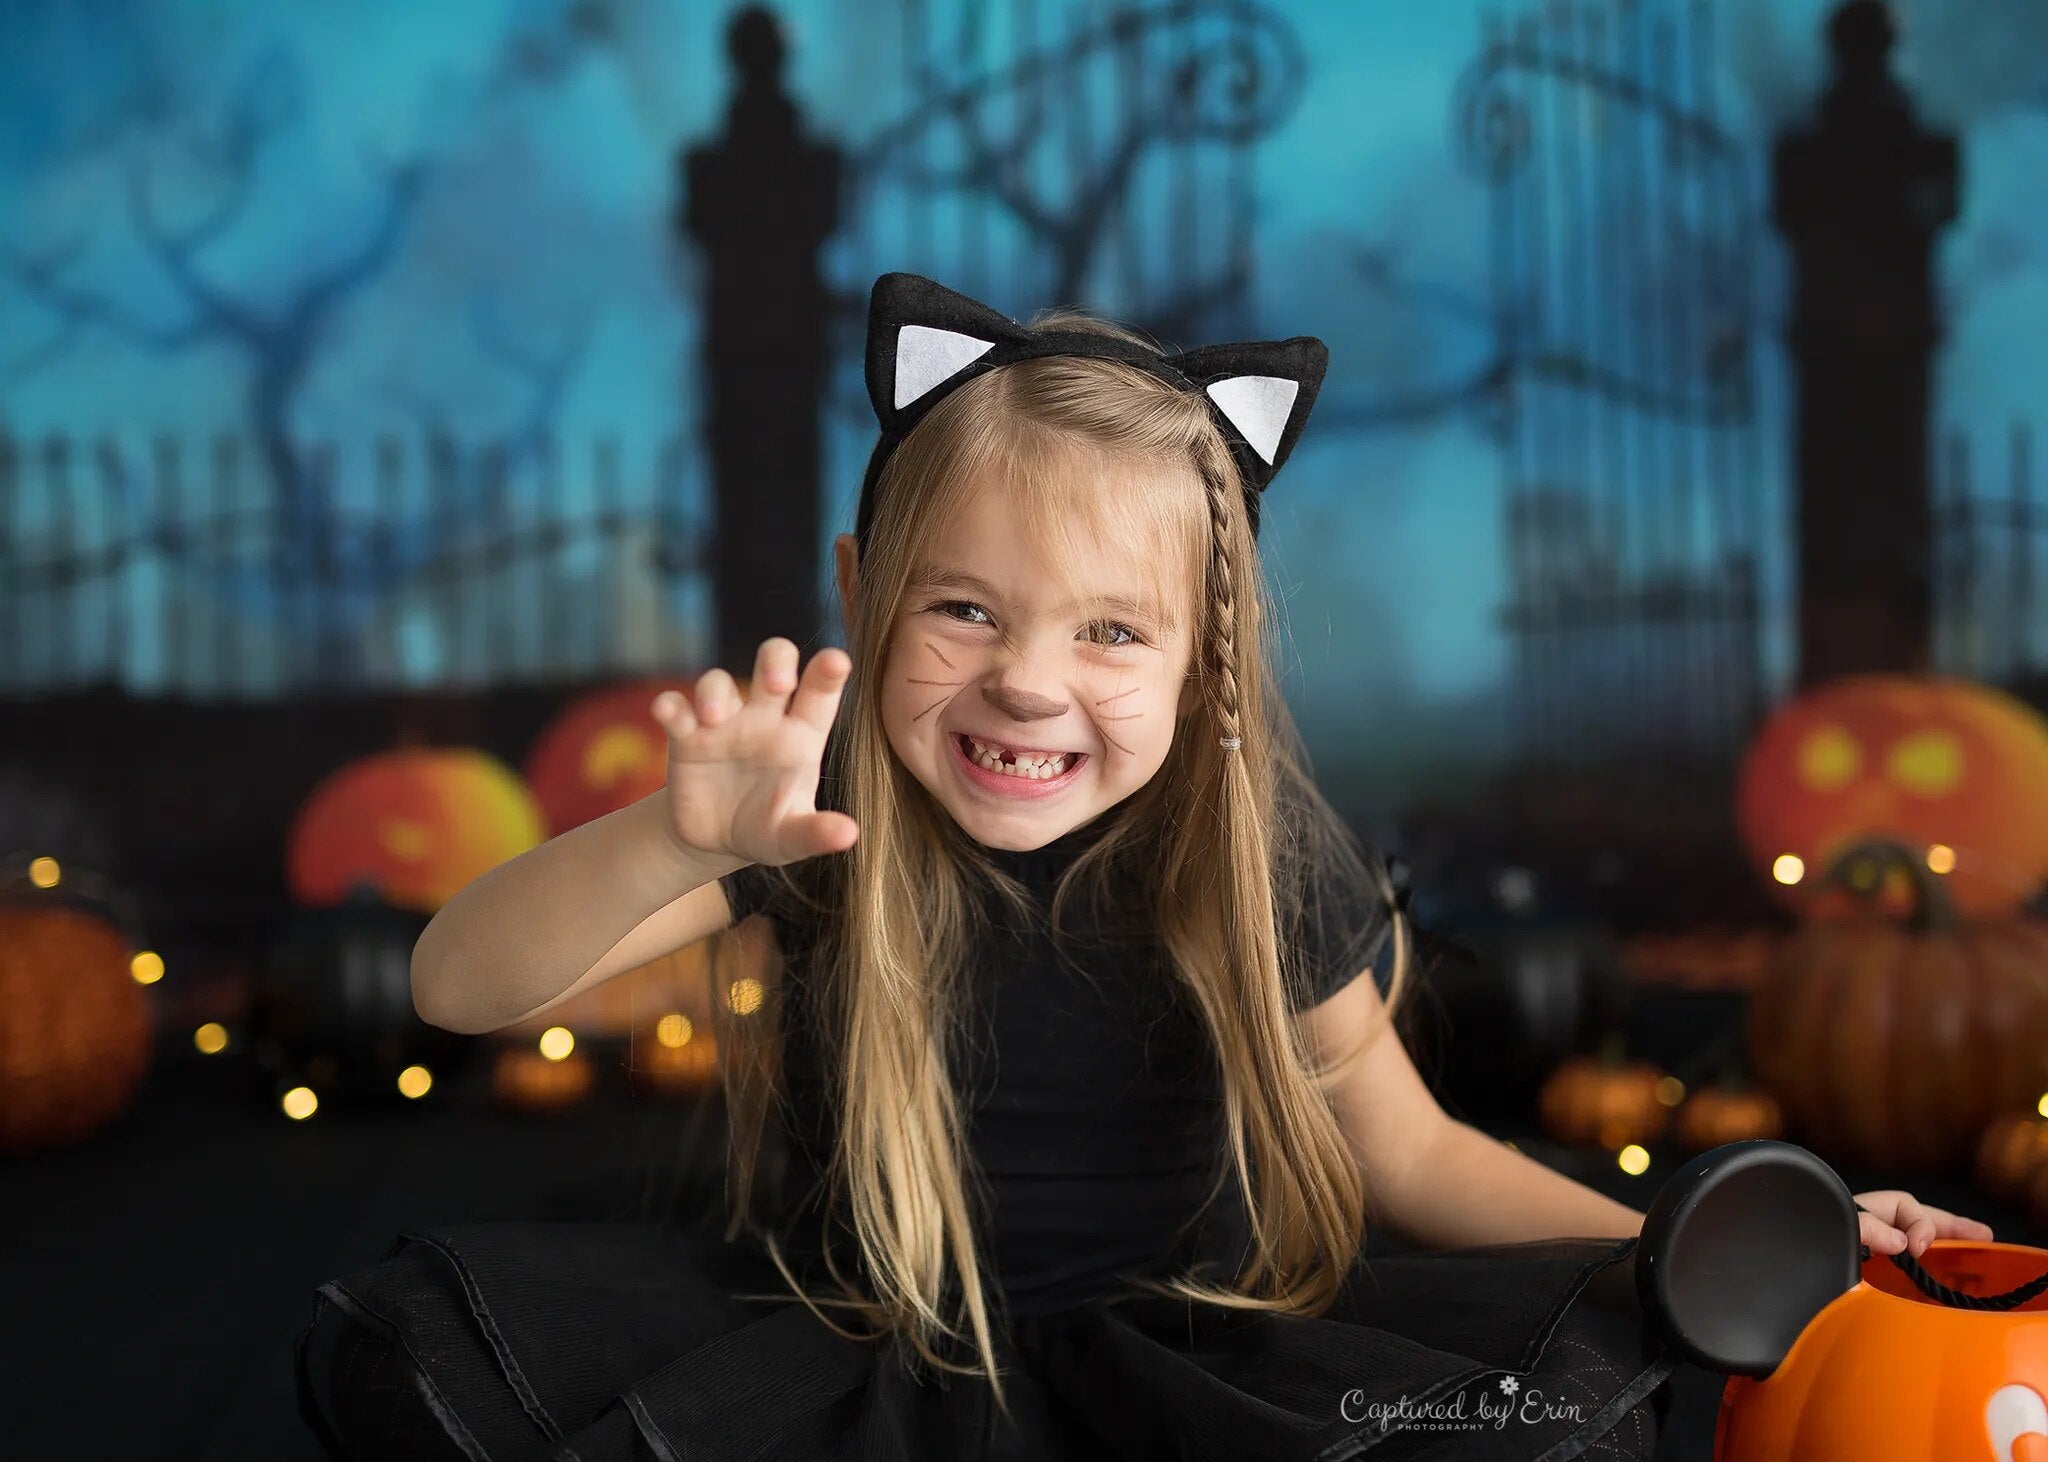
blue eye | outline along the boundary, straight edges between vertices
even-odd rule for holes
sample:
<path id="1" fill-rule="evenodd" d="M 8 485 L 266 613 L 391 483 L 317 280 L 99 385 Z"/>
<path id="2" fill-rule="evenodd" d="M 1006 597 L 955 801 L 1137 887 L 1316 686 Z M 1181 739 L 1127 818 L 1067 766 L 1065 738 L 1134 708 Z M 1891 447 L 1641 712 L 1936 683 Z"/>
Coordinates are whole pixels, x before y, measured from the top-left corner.
<path id="1" fill-rule="evenodd" d="M 969 601 L 940 601 L 928 606 L 928 612 L 935 612 L 962 623 L 977 624 L 988 622 L 986 611 L 979 606 Z M 983 616 L 981 620 L 963 619 L 951 611 L 962 610 Z"/>

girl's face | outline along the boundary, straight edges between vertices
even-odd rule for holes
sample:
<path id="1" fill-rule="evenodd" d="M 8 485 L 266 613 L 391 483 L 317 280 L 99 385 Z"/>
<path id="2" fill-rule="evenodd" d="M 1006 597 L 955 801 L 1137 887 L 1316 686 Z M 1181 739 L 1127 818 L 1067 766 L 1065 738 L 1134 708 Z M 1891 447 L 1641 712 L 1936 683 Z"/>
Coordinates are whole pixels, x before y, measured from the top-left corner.
<path id="1" fill-rule="evenodd" d="M 880 697 L 886 734 L 897 757 L 970 836 L 989 848 L 1034 849 L 1097 816 L 1142 788 L 1165 762 L 1178 720 L 1194 703 L 1188 616 L 1193 594 L 1184 569 L 1170 603 L 1156 603 L 1147 587 L 1156 576 L 1136 569 L 1137 546 L 1078 535 L 1071 572 L 1062 578 L 1006 517 L 999 500 L 984 487 L 932 542 L 912 578 L 892 629 Z"/>

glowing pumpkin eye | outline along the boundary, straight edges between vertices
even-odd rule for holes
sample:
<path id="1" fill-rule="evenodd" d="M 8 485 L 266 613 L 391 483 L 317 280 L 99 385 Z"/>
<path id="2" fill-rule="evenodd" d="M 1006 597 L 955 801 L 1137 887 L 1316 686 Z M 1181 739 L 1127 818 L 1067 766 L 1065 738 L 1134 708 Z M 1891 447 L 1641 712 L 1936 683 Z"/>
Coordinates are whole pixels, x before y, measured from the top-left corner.
<path id="1" fill-rule="evenodd" d="M 1859 744 L 1848 731 L 1836 724 L 1818 728 L 1808 735 L 1799 747 L 1798 764 L 1800 778 L 1807 787 L 1819 791 L 1835 791 L 1853 781 L 1862 771 L 1862 753 Z"/>
<path id="2" fill-rule="evenodd" d="M 1962 779 L 1964 757 L 1962 746 L 1952 733 L 1941 730 L 1925 730 L 1905 736 L 1891 749 L 1887 768 L 1893 780 L 1915 793 L 1927 796 L 1938 796 L 1951 792 Z"/>

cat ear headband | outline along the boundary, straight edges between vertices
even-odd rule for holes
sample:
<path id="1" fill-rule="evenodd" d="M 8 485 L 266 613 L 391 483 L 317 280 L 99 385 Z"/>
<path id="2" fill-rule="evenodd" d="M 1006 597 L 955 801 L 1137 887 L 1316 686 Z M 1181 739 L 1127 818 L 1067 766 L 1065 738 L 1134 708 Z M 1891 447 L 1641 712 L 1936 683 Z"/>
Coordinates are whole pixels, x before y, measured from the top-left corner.
<path id="1" fill-rule="evenodd" d="M 894 271 L 879 276 L 872 289 L 866 352 L 866 382 L 881 429 L 860 490 L 856 542 L 864 550 L 874 508 L 875 489 L 889 456 L 927 412 L 960 385 L 990 369 L 1032 358 L 1070 354 L 1126 361 L 1188 392 L 1201 392 L 1211 406 L 1241 470 L 1251 531 L 1258 534 L 1261 494 L 1293 449 L 1316 398 L 1327 366 L 1327 348 L 1316 337 L 1220 344 L 1164 355 L 1113 337 L 1083 331 L 1033 330 L 982 304 L 919 275 Z"/>

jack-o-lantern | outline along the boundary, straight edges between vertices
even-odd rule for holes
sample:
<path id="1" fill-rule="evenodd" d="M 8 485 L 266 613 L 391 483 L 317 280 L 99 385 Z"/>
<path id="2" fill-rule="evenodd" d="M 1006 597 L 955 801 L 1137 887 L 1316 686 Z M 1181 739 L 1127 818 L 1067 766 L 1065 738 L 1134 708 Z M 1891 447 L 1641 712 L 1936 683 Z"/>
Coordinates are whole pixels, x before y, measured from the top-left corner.
<path id="1" fill-rule="evenodd" d="M 667 734 L 651 713 L 652 702 L 666 689 L 687 693 L 689 682 L 651 677 L 608 687 L 579 697 L 547 724 L 526 757 L 525 775 L 553 835 L 622 808 L 661 789 L 666 779 Z M 742 699 L 748 694 L 748 677 L 734 674 Z"/>
<path id="2" fill-rule="evenodd" d="M 1667 1343 L 1666 1365 L 1685 1362 L 1726 1375 L 1714 1452 L 1717 1462 L 1864 1462 L 1877 1458 L 1939 1459 L 1943 1462 L 2048 1462 L 2048 1294 L 2048 1250 L 1992 1242 L 1938 1240 L 1914 1262 L 1902 1256 L 1859 1254 L 1858 1209 L 1842 1178 L 1811 1153 L 1786 1143 L 1762 1141 L 1731 1144 L 1693 1159 L 1667 1179 L 1644 1217 L 1634 1271 L 1647 1326 Z"/>
<path id="3" fill-rule="evenodd" d="M 1737 817 L 1752 856 L 1788 906 L 1812 916 L 1846 912 L 1847 904 L 1814 897 L 1808 876 L 1830 867 L 1848 846 L 1883 837 L 1916 849 L 1947 882 L 1956 907 L 1970 915 L 2007 911 L 2027 901 L 2048 879 L 2048 722 L 2016 699 L 1987 686 L 1954 679 L 1872 675 L 1849 677 L 1822 685 L 1780 708 L 1757 735 L 1741 769 Z M 1903 904 L 1907 892 L 1897 883 L 1889 893 Z"/>
<path id="4" fill-rule="evenodd" d="M 1715 1451 L 1716 1462 L 1818 1462 L 1885 1457 L 1937 1458 L 1947 1462 L 2048 1462 L 2048 1296 L 2038 1296 L 2002 1313 L 1948 1305 L 1924 1293 L 1886 1255 L 1874 1255 L 1862 1265 L 1861 1282 L 1813 1317 L 1778 1367 L 1767 1378 L 1731 1377 L 1723 1394 Z M 1923 1252 L 1919 1265 L 1935 1282 L 1968 1295 L 1991 1296 L 2017 1289 L 2048 1271 L 2048 1250 L 1989 1242 L 1940 1240 Z"/>
<path id="5" fill-rule="evenodd" d="M 540 813 L 518 775 L 488 754 L 473 749 L 401 750 L 369 756 L 343 767 L 318 784 L 296 817 L 289 840 L 288 873 L 292 893 L 301 903 L 317 906 L 339 904 L 359 887 L 368 887 L 389 904 L 431 914 L 467 883 L 543 841 Z"/>
<path id="6" fill-rule="evenodd" d="M 2031 1106 L 2048 1085 L 2048 924 L 2028 918 L 1963 922 L 1948 904 L 1943 886 L 1907 849 L 1884 843 L 1851 849 L 1828 877 L 1843 888 L 1879 888 L 1887 871 L 1902 872 L 1917 904 L 1905 921 L 1879 915 L 1805 926 L 1783 944 L 1775 973 L 1752 997 L 1747 1030 L 1751 1070 L 1782 1104 L 1793 1132 L 1830 1157 L 1898 1171 L 1949 1165 L 1998 1114 Z"/>

